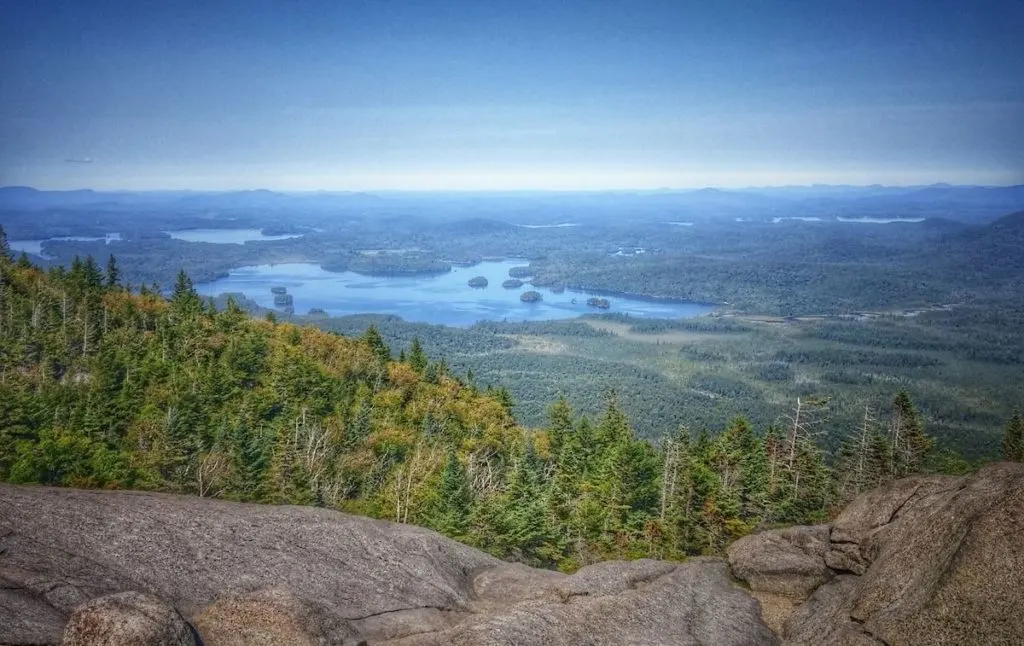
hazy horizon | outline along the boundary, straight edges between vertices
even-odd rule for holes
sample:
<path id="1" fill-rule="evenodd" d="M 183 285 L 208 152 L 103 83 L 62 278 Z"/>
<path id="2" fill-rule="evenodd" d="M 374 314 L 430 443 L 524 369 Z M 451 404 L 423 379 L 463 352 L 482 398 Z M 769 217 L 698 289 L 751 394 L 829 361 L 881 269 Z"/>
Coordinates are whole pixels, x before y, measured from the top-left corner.
<path id="1" fill-rule="evenodd" d="M 116 187 L 110 188 L 99 188 L 92 186 L 77 186 L 66 188 L 48 188 L 23 184 L 0 185 L 0 189 L 28 189 L 44 192 L 67 192 L 90 191 L 101 193 L 209 193 L 268 192 L 292 195 L 341 194 L 349 193 L 402 194 L 410 193 L 509 194 L 555 194 L 652 193 L 685 193 L 706 191 L 739 192 L 774 191 L 789 189 L 846 189 L 855 190 L 884 189 L 965 188 L 1012 188 L 1024 185 L 1024 183 L 1000 184 L 957 184 L 941 181 L 924 183 L 904 184 L 831 184 L 819 183 L 809 184 L 739 185 L 735 186 L 709 185 L 646 188 L 642 187 L 624 187 L 561 189 L 529 188 L 475 188 L 453 189 L 433 188 L 415 189 L 393 188 L 328 188 L 294 189 L 267 186 L 211 188 L 207 189 L 158 187 L 133 189 Z"/>
<path id="2" fill-rule="evenodd" d="M 258 0 L 189 6 L 121 0 L 96 4 L 66 0 L 13 3 L 0 30 L 0 184 L 63 190 L 87 186 L 96 190 L 442 190 L 612 190 L 826 184 L 860 185 L 1017 184 L 1024 182 L 1024 39 L 1024 4 L 1007 0 L 913 2 L 872 0 L 854 5 L 833 0 L 800 7 L 783 1 L 694 3 L 679 0 L 531 2 L 347 2 Z"/>

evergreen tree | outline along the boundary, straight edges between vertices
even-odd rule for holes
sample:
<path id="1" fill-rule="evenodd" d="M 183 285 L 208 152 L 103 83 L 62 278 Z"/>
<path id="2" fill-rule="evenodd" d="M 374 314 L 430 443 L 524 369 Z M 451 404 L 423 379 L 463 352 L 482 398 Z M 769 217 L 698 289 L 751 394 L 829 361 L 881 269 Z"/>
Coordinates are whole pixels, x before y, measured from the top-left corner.
<path id="1" fill-rule="evenodd" d="M 11 251 L 6 233 L 1 223 L 0 226 L 0 263 L 8 262 L 12 260 Z"/>
<path id="2" fill-rule="evenodd" d="M 595 441 L 599 451 L 625 442 L 633 435 L 627 416 L 621 407 L 618 394 L 612 389 L 605 394 L 605 406 L 597 427 L 595 431 Z"/>
<path id="3" fill-rule="evenodd" d="M 192 280 L 184 270 L 180 270 L 177 276 L 171 299 L 172 308 L 181 315 L 188 316 L 198 313 L 202 311 L 202 302 L 194 288 Z"/>
<path id="4" fill-rule="evenodd" d="M 448 450 L 433 508 L 428 515 L 428 524 L 439 532 L 456 539 L 465 537 L 469 526 L 472 498 L 465 470 L 454 448 Z"/>
<path id="5" fill-rule="evenodd" d="M 427 367 L 429 361 L 427 356 L 423 349 L 420 341 L 418 337 L 414 337 L 412 341 L 408 359 L 411 366 L 418 374 L 423 374 Z"/>
<path id="6" fill-rule="evenodd" d="M 1002 445 L 1004 460 L 1020 462 L 1024 461 L 1024 421 L 1019 410 L 1015 410 L 1006 427 Z"/>
<path id="7" fill-rule="evenodd" d="M 375 325 L 370 325 L 361 337 L 362 341 L 368 345 L 379 362 L 385 363 L 391 360 L 391 352 Z"/>
<path id="8" fill-rule="evenodd" d="M 890 423 L 890 447 L 891 451 L 890 472 L 897 478 L 921 472 L 934 444 L 934 439 L 925 433 L 922 418 L 905 390 L 900 390 L 894 398 Z"/>
<path id="9" fill-rule="evenodd" d="M 550 444 L 552 457 L 556 462 L 559 458 L 561 451 L 573 429 L 572 411 L 568 401 L 560 394 L 558 398 L 550 407 L 548 411 Z"/>
<path id="10" fill-rule="evenodd" d="M 114 255 L 110 253 L 106 268 L 106 286 L 109 288 L 113 288 L 119 286 L 120 282 L 120 271 L 117 265 L 116 259 Z"/>
<path id="11" fill-rule="evenodd" d="M 513 467 L 502 499 L 501 520 L 501 540 L 508 552 L 518 555 L 521 561 L 538 565 L 547 565 L 552 563 L 558 550 L 549 526 L 547 510 L 547 489 L 541 464 L 530 437 L 525 437 L 522 451 Z"/>

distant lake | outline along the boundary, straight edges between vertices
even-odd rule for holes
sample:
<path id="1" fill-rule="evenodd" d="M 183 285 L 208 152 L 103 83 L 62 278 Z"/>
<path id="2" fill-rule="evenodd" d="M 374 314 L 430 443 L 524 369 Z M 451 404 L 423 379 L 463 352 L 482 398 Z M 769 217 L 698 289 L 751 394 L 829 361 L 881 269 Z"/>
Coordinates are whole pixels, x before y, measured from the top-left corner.
<path id="1" fill-rule="evenodd" d="M 280 240 L 300 237 L 304 234 L 265 235 L 258 229 L 188 229 L 175 231 L 165 231 L 171 238 L 191 242 L 202 242 L 218 244 L 242 244 L 252 241 L 267 241 Z"/>
<path id="2" fill-rule="evenodd" d="M 516 289 L 505 289 L 500 284 L 509 278 L 508 269 L 529 264 L 522 260 L 506 260 L 498 262 L 485 262 L 469 267 L 457 267 L 448 273 L 407 277 L 372 277 L 349 272 L 329 272 L 314 264 L 297 263 L 243 267 L 232 271 L 228 277 L 195 285 L 203 296 L 213 296 L 223 293 L 241 293 L 266 308 L 274 308 L 272 287 L 285 287 L 294 300 L 294 309 L 297 314 L 305 314 L 312 308 L 320 308 L 335 316 L 363 313 L 395 314 L 408 321 L 464 327 L 479 321 L 532 321 L 574 318 L 589 312 L 623 313 L 642 318 L 682 318 L 698 316 L 713 311 L 713 305 L 601 295 L 611 303 L 608 311 L 587 306 L 588 294 L 570 289 L 558 295 L 549 289 L 533 287 L 527 283 Z M 519 294 L 532 289 L 542 294 L 543 300 L 537 303 L 522 303 Z M 466 283 L 475 276 L 484 276 L 490 282 L 486 288 L 472 288 Z"/>
<path id="3" fill-rule="evenodd" d="M 12 240 L 8 243 L 11 250 L 15 252 L 23 252 L 41 257 L 47 259 L 54 259 L 43 253 L 42 248 L 43 243 L 57 241 L 78 241 L 93 242 L 104 241 L 107 245 L 111 242 L 122 240 L 120 233 L 109 233 L 102 237 L 65 236 L 49 238 L 41 240 Z"/>
<path id="4" fill-rule="evenodd" d="M 898 217 L 888 218 L 866 217 L 846 217 L 840 216 L 836 218 L 841 222 L 852 223 L 879 224 L 898 223 L 918 223 L 923 222 L 925 218 L 906 218 Z"/>

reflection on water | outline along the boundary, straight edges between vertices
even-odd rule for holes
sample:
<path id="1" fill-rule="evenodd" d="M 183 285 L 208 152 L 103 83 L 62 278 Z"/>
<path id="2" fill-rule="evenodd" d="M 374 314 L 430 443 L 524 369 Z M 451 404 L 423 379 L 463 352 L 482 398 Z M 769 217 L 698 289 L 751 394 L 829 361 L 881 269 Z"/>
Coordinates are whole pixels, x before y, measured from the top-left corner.
<path id="1" fill-rule="evenodd" d="M 186 229 L 188 230 L 168 231 L 164 232 L 174 239 L 190 242 L 202 242 L 220 244 L 241 244 L 252 241 L 265 241 L 280 240 L 300 237 L 304 234 L 264 235 L 260 229 Z"/>
<path id="2" fill-rule="evenodd" d="M 77 241 L 94 242 L 103 241 L 107 244 L 122 239 L 120 233 L 109 233 L 102 237 L 67 236 L 48 238 L 44 240 L 13 240 L 9 241 L 9 248 L 15 252 L 23 252 L 41 257 L 47 259 L 53 259 L 53 257 L 46 254 L 42 251 L 43 244 L 49 242 L 72 241 Z"/>
<path id="3" fill-rule="evenodd" d="M 498 262 L 485 262 L 469 267 L 457 267 L 445 274 L 395 277 L 371 277 L 349 272 L 328 272 L 314 264 L 282 264 L 245 267 L 232 271 L 228 277 L 196 285 L 201 295 L 212 296 L 223 293 L 241 293 L 267 308 L 274 308 L 273 287 L 284 287 L 293 298 L 295 312 L 302 314 L 313 308 L 320 308 L 335 316 L 363 313 L 395 314 L 409 321 L 467 327 L 480 320 L 499 321 L 547 320 L 573 318 L 588 312 L 616 312 L 644 318 L 680 318 L 697 316 L 712 311 L 712 306 L 694 303 L 646 300 L 621 296 L 606 296 L 611 307 L 606 311 L 587 306 L 588 294 L 566 290 L 559 293 L 525 283 L 521 288 L 507 289 L 501 286 L 510 268 L 527 264 L 522 260 L 507 260 Z M 521 293 L 532 290 L 539 292 L 544 300 L 536 303 L 523 303 L 520 298 Z M 470 288 L 467 281 L 476 276 L 484 276 L 488 281 L 487 288 Z"/>

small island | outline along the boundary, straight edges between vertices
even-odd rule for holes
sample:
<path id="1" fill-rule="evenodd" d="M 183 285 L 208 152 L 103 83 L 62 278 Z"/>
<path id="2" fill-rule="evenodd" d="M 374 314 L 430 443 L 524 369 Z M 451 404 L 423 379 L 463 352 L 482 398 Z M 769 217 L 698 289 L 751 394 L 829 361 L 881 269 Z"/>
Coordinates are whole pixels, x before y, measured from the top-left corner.
<path id="1" fill-rule="evenodd" d="M 286 294 L 276 294 L 273 300 L 275 305 L 280 306 L 289 307 L 293 305 L 293 299 L 292 295 Z"/>
<path id="2" fill-rule="evenodd" d="M 477 276 L 472 278 L 468 281 L 468 285 L 473 288 L 483 288 L 488 286 L 488 281 L 486 277 L 482 276 Z"/>
<path id="3" fill-rule="evenodd" d="M 527 278 L 533 275 L 533 270 L 528 266 L 517 266 L 509 269 L 508 273 L 510 277 L 515 278 Z"/>
<path id="4" fill-rule="evenodd" d="M 509 289 L 515 289 L 520 287 L 523 285 L 523 281 L 518 279 L 513 278 L 506 280 L 502 283 L 502 287 Z"/>
<path id="5" fill-rule="evenodd" d="M 270 288 L 271 293 L 278 295 L 282 295 L 287 293 L 287 288 L 282 286 L 274 286 Z"/>
<path id="6" fill-rule="evenodd" d="M 609 309 L 610 305 L 609 301 L 605 298 L 593 297 L 588 299 L 587 304 L 589 306 L 598 308 L 603 309 Z"/>
<path id="7" fill-rule="evenodd" d="M 531 303 L 538 302 L 542 300 L 542 296 L 539 292 L 535 291 L 527 291 L 520 295 L 520 300 L 525 303 Z"/>

